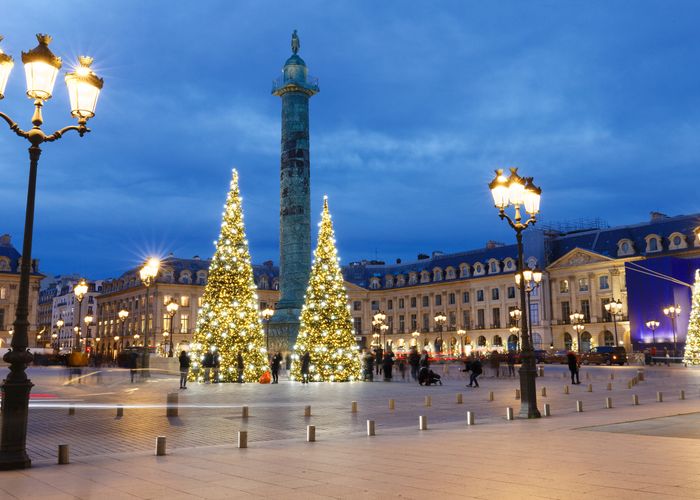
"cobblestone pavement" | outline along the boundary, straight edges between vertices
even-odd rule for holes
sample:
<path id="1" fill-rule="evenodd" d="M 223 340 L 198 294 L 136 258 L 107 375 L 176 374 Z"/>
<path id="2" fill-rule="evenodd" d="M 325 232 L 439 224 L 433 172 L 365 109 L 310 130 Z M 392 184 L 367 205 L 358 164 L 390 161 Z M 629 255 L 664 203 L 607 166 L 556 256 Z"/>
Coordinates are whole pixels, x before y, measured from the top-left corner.
<path id="1" fill-rule="evenodd" d="M 480 389 L 467 389 L 458 366 L 454 366 L 443 376 L 444 386 L 421 387 L 414 383 L 398 381 L 388 382 L 304 385 L 283 381 L 277 385 L 243 384 L 190 384 L 186 391 L 177 391 L 178 382 L 174 375 L 156 374 L 142 382 L 131 385 L 127 371 L 107 370 L 98 375 L 91 373 L 79 381 L 69 382 L 63 369 L 54 368 L 32 369 L 30 375 L 35 384 L 30 415 L 28 447 L 34 463 L 55 462 L 57 444 L 68 443 L 73 457 L 120 453 L 153 451 L 155 436 L 167 436 L 169 449 L 234 444 L 238 430 L 248 430 L 250 443 L 270 441 L 303 439 L 306 425 L 313 424 L 324 439 L 333 439 L 365 433 L 366 419 L 375 419 L 378 432 L 416 426 L 418 415 L 427 415 L 431 425 L 462 425 L 467 410 L 473 411 L 480 423 L 501 423 L 508 405 L 518 412 L 519 404 L 514 395 L 518 379 L 482 377 Z M 685 390 L 688 410 L 697 404 L 700 394 L 700 372 L 678 368 L 650 367 L 645 370 L 646 380 L 628 390 L 627 382 L 637 373 L 637 367 L 586 367 L 582 369 L 580 386 L 569 386 L 570 394 L 563 394 L 568 381 L 565 366 L 547 366 L 544 377 L 538 377 L 538 404 L 550 403 L 554 415 L 575 414 L 575 400 L 582 400 L 586 412 L 616 412 L 604 409 L 605 397 L 611 397 L 615 407 L 632 407 L 632 394 L 638 394 L 641 405 L 636 409 L 655 404 L 656 391 L 663 391 L 666 399 L 678 399 L 679 390 Z M 179 392 L 179 417 L 165 417 L 166 394 Z M 241 405 L 249 405 L 250 417 L 244 420 L 241 415 Z M 124 417 L 116 417 L 117 404 L 124 406 Z M 358 413 L 350 413 L 351 401 L 358 401 Z M 304 417 L 305 405 L 312 406 L 312 417 Z M 463 394 L 463 404 L 456 404 L 457 393 Z M 389 399 L 395 399 L 395 410 L 389 410 Z M 431 397 L 431 406 L 425 407 L 425 396 Z M 544 386 L 548 390 L 545 398 L 539 392 Z M 68 414 L 70 405 L 75 406 L 75 415 Z M 587 383 L 592 385 L 593 392 L 587 392 Z M 495 401 L 488 401 L 491 390 Z"/>

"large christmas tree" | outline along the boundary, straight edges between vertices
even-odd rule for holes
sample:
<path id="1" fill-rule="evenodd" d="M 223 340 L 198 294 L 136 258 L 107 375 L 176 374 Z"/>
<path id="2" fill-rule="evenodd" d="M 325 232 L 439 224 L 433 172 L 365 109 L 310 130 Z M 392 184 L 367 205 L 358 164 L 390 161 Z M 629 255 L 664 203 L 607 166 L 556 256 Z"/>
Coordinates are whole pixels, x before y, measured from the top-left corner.
<path id="1" fill-rule="evenodd" d="M 238 183 L 238 173 L 234 168 L 229 192 L 225 205 L 219 238 L 215 245 L 216 249 L 209 268 L 208 280 L 204 291 L 202 307 L 198 315 L 191 352 L 192 366 L 192 379 L 203 381 L 202 361 L 207 352 L 213 352 L 219 359 L 218 381 L 223 382 L 237 382 L 237 365 L 238 353 L 242 355 L 244 366 L 244 381 L 256 381 L 267 369 L 267 354 L 264 345 L 264 334 L 258 310 L 258 299 L 244 225 L 242 203 Z"/>
<path id="2" fill-rule="evenodd" d="M 351 381 L 360 379 L 361 371 L 361 364 L 357 345 L 354 338 L 352 321 L 348 307 L 348 299 L 337 255 L 333 226 L 326 196 L 324 202 L 317 244 L 309 282 L 301 314 L 299 335 L 294 350 L 292 373 L 293 380 L 301 380 L 301 358 L 306 351 L 310 356 L 310 381 Z"/>
<path id="3" fill-rule="evenodd" d="M 695 279 L 692 295 L 692 302 L 686 339 L 683 362 L 688 365 L 700 365 L 700 270 L 696 270 Z"/>

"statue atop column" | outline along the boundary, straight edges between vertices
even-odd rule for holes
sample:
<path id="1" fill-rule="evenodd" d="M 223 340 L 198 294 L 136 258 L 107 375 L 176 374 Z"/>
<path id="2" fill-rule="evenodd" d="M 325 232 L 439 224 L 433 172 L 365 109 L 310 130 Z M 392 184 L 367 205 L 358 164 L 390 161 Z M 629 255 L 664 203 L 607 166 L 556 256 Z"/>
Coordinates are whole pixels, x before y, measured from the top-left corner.
<path id="1" fill-rule="evenodd" d="M 291 40 L 291 44 L 292 52 L 295 54 L 297 54 L 299 50 L 300 46 L 300 41 L 299 39 L 296 28 L 293 32 Z"/>

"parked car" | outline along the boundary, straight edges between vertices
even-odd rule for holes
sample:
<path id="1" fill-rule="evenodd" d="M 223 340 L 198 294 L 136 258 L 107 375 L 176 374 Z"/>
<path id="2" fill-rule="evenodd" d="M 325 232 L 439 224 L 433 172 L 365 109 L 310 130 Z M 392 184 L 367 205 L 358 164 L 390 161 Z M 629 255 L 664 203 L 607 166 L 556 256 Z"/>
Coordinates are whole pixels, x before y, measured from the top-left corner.
<path id="1" fill-rule="evenodd" d="M 589 352 L 582 355 L 582 364 L 594 364 L 598 365 L 605 364 L 610 365 L 614 364 L 623 365 L 627 363 L 627 355 L 624 347 L 606 346 L 598 346 L 591 349 Z"/>
<path id="2" fill-rule="evenodd" d="M 548 352 L 544 362 L 552 364 L 565 364 L 568 362 L 567 358 L 568 350 L 559 350 L 557 351 Z"/>

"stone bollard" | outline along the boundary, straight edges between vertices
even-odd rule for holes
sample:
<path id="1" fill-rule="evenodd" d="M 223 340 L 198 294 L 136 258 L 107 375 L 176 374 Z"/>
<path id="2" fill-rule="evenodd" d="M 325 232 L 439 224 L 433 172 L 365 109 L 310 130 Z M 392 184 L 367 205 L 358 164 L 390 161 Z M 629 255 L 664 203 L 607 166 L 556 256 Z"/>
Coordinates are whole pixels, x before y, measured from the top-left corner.
<path id="1" fill-rule="evenodd" d="M 568 394 L 570 393 L 569 386 L 570 385 L 565 385 L 564 388 L 564 394 Z"/>
<path id="2" fill-rule="evenodd" d="M 608 383 L 607 385 L 607 389 L 608 391 L 612 391 L 612 383 Z"/>
<path id="3" fill-rule="evenodd" d="M 119 418 L 123 417 L 124 411 L 123 405 L 119 404 L 118 404 L 116 408 L 116 417 Z"/>
<path id="4" fill-rule="evenodd" d="M 156 448 L 155 455 L 158 456 L 165 456 L 166 454 L 166 437 L 164 436 L 158 436 L 156 440 Z"/>
<path id="5" fill-rule="evenodd" d="M 427 416 L 422 415 L 420 416 L 419 417 L 419 430 L 427 430 L 428 428 L 428 423 Z"/>
<path id="6" fill-rule="evenodd" d="M 316 440 L 315 426 L 313 425 L 308 425 L 307 427 L 306 440 L 308 442 L 315 442 Z"/>
<path id="7" fill-rule="evenodd" d="M 75 406 L 74 404 L 70 404 L 68 410 L 68 415 L 70 416 L 75 415 Z"/>
<path id="8" fill-rule="evenodd" d="M 304 417 L 310 417 L 311 415 L 311 407 L 312 406 L 308 405 L 304 407 Z"/>
<path id="9" fill-rule="evenodd" d="M 495 392 L 491 391 L 489 393 L 488 401 L 494 401 L 494 393 Z"/>
<path id="10" fill-rule="evenodd" d="M 630 381 L 628 381 L 627 388 L 630 389 L 632 388 L 632 382 Z"/>
<path id="11" fill-rule="evenodd" d="M 475 425 L 475 417 L 474 412 L 470 411 L 467 411 L 467 426 L 470 426 Z"/>
<path id="12" fill-rule="evenodd" d="M 518 400 L 521 398 L 520 390 L 519 389 L 515 389 L 515 399 Z"/>
<path id="13" fill-rule="evenodd" d="M 592 384 L 588 384 L 587 391 L 588 392 L 593 392 Z"/>
<path id="14" fill-rule="evenodd" d="M 644 381 L 645 379 L 645 373 L 643 369 L 638 369 L 637 376 L 638 380 L 640 381 Z"/>
<path id="15" fill-rule="evenodd" d="M 395 400 L 393 399 L 389 399 L 389 408 L 390 410 L 394 410 L 395 408 Z"/>
<path id="16" fill-rule="evenodd" d="M 178 417 L 178 393 L 168 393 L 166 403 L 166 417 Z"/>
<path id="17" fill-rule="evenodd" d="M 242 406 L 242 414 L 241 412 L 242 418 L 248 418 L 249 416 L 249 408 L 247 405 L 243 405 L 245 406 Z"/>
<path id="18" fill-rule="evenodd" d="M 579 400 L 577 400 L 576 403 L 576 412 L 583 412 L 583 401 Z"/>
<path id="19" fill-rule="evenodd" d="M 461 393 L 457 393 L 456 396 L 456 404 L 463 404 L 463 394 Z"/>
<path id="20" fill-rule="evenodd" d="M 367 420 L 367 435 L 370 436 L 375 436 L 375 421 L 373 420 Z"/>
<path id="21" fill-rule="evenodd" d="M 507 407 L 506 410 L 506 419 L 510 421 L 513 420 L 514 416 L 513 415 L 513 408 L 511 407 Z"/>
<path id="22" fill-rule="evenodd" d="M 639 400 L 638 395 L 634 394 L 632 397 L 632 404 L 636 406 L 637 405 L 639 405 Z"/>
<path id="23" fill-rule="evenodd" d="M 551 416 L 551 407 L 549 403 L 545 403 L 544 406 L 544 416 L 547 417 Z"/>
<path id="24" fill-rule="evenodd" d="M 540 377 L 544 377 L 544 367 L 540 366 L 538 366 L 537 369 L 537 376 Z"/>
<path id="25" fill-rule="evenodd" d="M 69 464 L 69 445 L 67 444 L 62 444 L 58 445 L 58 464 Z"/>
<path id="26" fill-rule="evenodd" d="M 240 448 L 247 448 L 248 439 L 248 435 L 247 431 L 238 431 L 238 440 L 237 447 Z"/>
<path id="27" fill-rule="evenodd" d="M 615 376 L 614 378 L 614 373 L 611 373 L 610 376 L 610 380 L 614 380 Z"/>
<path id="28" fill-rule="evenodd" d="M 351 404 L 351 413 L 357 413 L 358 409 L 357 408 L 357 403 L 356 401 L 352 401 Z"/>
<path id="29" fill-rule="evenodd" d="M 613 408 L 612 398 L 610 397 L 606 397 L 605 402 L 605 407 L 606 409 L 610 409 Z"/>
<path id="30" fill-rule="evenodd" d="M 656 399 L 657 402 L 663 402 L 663 397 L 662 392 L 657 392 Z"/>
<path id="31" fill-rule="evenodd" d="M 685 392 L 684 390 L 680 390 L 679 397 L 680 400 L 685 400 Z"/>
<path id="32" fill-rule="evenodd" d="M 424 405 L 424 406 L 429 407 L 430 407 L 432 403 L 431 398 L 431 396 L 425 396 Z"/>
<path id="33" fill-rule="evenodd" d="M 541 395 L 542 397 L 546 397 L 547 396 L 547 392 L 546 387 L 542 387 L 541 391 Z"/>

